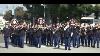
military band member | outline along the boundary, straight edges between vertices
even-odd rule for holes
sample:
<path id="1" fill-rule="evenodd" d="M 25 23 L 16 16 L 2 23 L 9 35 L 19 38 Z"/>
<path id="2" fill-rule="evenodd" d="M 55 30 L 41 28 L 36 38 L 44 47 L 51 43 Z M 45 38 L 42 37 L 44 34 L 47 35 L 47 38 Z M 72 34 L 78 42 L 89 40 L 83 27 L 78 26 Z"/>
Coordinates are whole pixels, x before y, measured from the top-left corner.
<path id="1" fill-rule="evenodd" d="M 92 47 L 92 29 L 91 31 L 89 26 L 87 29 L 87 34 L 88 38 L 87 36 L 88 40 L 88 47 L 90 47 L 90 43 Z"/>
<path id="2" fill-rule="evenodd" d="M 33 30 L 32 25 L 29 29 L 29 44 L 32 45 L 32 41 L 33 35 Z"/>
<path id="3" fill-rule="evenodd" d="M 76 37 L 75 35 L 76 39 L 75 40 L 77 48 L 80 46 L 80 33 L 79 35 L 80 31 L 80 28 L 77 26 L 76 25 L 75 31 Z"/>
<path id="4" fill-rule="evenodd" d="M 62 27 L 60 27 L 61 39 L 61 45 L 63 45 L 64 41 L 64 28 Z"/>
<path id="5" fill-rule="evenodd" d="M 100 28 L 98 28 L 96 33 L 96 37 L 95 44 L 97 41 L 97 48 L 99 48 L 100 36 Z M 94 44 L 94 46 L 95 46 L 95 45 Z"/>
<path id="6" fill-rule="evenodd" d="M 76 35 L 75 30 L 75 25 L 70 25 L 71 29 L 70 32 L 71 30 L 71 41 L 74 48 L 76 46 L 75 37 L 75 33 Z"/>
<path id="7" fill-rule="evenodd" d="M 60 32 L 59 28 L 58 28 L 55 33 L 54 42 L 54 47 L 58 46 L 59 49 L 60 46 L 60 40 L 61 36 L 60 38 Z"/>
<path id="8" fill-rule="evenodd" d="M 27 27 L 26 36 L 26 45 L 28 41 L 29 43 L 29 33 L 30 35 L 29 30 L 30 28 L 28 23 Z"/>
<path id="9" fill-rule="evenodd" d="M 24 48 L 24 43 L 25 33 L 25 29 L 21 23 L 20 28 L 19 39 L 19 43 L 20 41 L 19 46 L 22 48 Z"/>
<path id="10" fill-rule="evenodd" d="M 87 31 L 87 27 L 85 27 L 85 33 L 84 31 L 85 36 L 84 40 L 85 44 L 85 47 L 87 47 L 88 38 Z"/>
<path id="11" fill-rule="evenodd" d="M 19 46 L 20 42 L 19 44 L 19 30 L 20 30 L 18 25 L 16 25 L 16 28 L 14 30 L 15 37 L 14 38 L 14 42 L 15 46 Z"/>
<path id="12" fill-rule="evenodd" d="M 53 32 L 51 28 L 50 31 L 50 46 L 53 46 Z"/>
<path id="13" fill-rule="evenodd" d="M 70 49 L 71 45 L 71 30 L 70 32 L 71 28 L 69 27 L 65 30 L 64 34 L 64 38 L 65 48 L 65 50 L 69 49 L 67 50 L 72 50 Z"/>
<path id="14" fill-rule="evenodd" d="M 92 47 L 95 48 L 96 39 L 97 35 L 97 31 L 96 27 L 93 27 L 93 42 Z"/>
<path id="15" fill-rule="evenodd" d="M 85 34 L 85 28 L 83 26 L 81 29 L 81 42 L 82 46 L 84 46 Z"/>
<path id="16" fill-rule="evenodd" d="M 33 34 L 32 38 L 33 36 L 32 41 L 32 45 L 36 47 L 37 47 L 37 42 L 36 44 L 37 40 L 36 42 L 37 38 L 37 35 L 39 34 L 36 33 L 37 29 L 35 28 L 33 28 Z"/>
<path id="17" fill-rule="evenodd" d="M 12 24 L 12 32 L 11 36 L 12 34 L 11 41 L 12 45 L 15 46 L 15 36 L 16 38 L 15 31 L 15 27 L 16 29 L 15 24 Z"/>
<path id="18" fill-rule="evenodd" d="M 97 48 L 99 48 L 99 40 L 100 42 L 99 38 L 100 40 L 99 34 L 100 36 L 100 31 L 99 27 L 97 30 L 96 27 L 100 26 L 100 25 L 95 25 L 95 27 L 93 27 L 89 25 L 87 26 L 85 23 L 84 26 L 80 27 L 82 26 L 78 26 L 78 25 L 73 19 L 69 22 L 71 23 L 68 22 L 64 24 L 66 25 L 62 24 L 61 26 L 61 24 L 57 24 L 57 28 L 56 25 L 53 24 L 52 28 L 50 25 L 50 28 L 48 24 L 46 27 L 48 29 L 42 28 L 40 28 L 39 25 L 34 25 L 34 27 L 32 27 L 32 24 L 29 26 L 25 24 L 25 21 L 24 23 L 16 24 L 15 24 L 10 27 L 9 27 L 7 23 L 5 28 L 4 26 L 3 32 L 4 34 L 5 47 L 8 48 L 9 38 L 10 36 L 11 40 L 11 44 L 12 42 L 13 44 L 18 46 L 22 48 L 24 47 L 24 43 L 25 33 L 26 31 L 26 44 L 27 44 L 29 40 L 29 44 L 32 46 L 33 45 L 36 47 L 40 48 L 42 44 L 45 45 L 49 46 L 47 45 L 53 46 L 54 43 L 54 47 L 58 46 L 59 49 L 60 45 L 60 42 L 62 46 L 64 42 L 65 46 L 65 50 L 72 50 L 70 49 L 71 45 L 71 41 L 73 46 L 74 47 L 78 47 L 76 48 L 80 47 L 80 39 L 81 41 L 82 46 L 90 47 L 90 43 L 91 45 L 91 47 L 95 47 L 95 44 L 97 44 Z M 26 25 L 27 27 L 27 32 L 26 29 Z M 43 27 L 42 25 L 41 23 L 41 27 Z"/>
<path id="19" fill-rule="evenodd" d="M 42 36 L 42 31 L 40 27 L 37 31 L 36 42 L 36 44 L 37 48 L 41 48 L 41 44 L 42 44 L 41 40 Z"/>
<path id="20" fill-rule="evenodd" d="M 3 29 L 4 39 L 5 44 L 5 48 L 8 48 L 10 35 L 11 35 L 11 31 L 7 23 Z"/>
<path id="21" fill-rule="evenodd" d="M 49 28 L 48 28 L 46 33 L 48 34 L 46 35 L 47 41 L 47 47 L 49 45 L 50 41 L 50 35 Z"/>
<path id="22" fill-rule="evenodd" d="M 42 33 L 42 37 L 41 41 L 42 39 L 42 44 L 45 45 L 46 45 L 46 39 L 47 29 L 44 29 Z"/>

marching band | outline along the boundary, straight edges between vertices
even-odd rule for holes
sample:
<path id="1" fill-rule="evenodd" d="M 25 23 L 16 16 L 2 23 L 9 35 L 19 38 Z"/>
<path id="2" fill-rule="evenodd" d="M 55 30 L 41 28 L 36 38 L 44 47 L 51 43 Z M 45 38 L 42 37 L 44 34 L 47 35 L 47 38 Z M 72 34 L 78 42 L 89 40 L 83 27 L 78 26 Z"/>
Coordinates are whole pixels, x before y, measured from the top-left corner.
<path id="1" fill-rule="evenodd" d="M 86 47 L 91 47 L 95 48 L 96 45 L 94 44 L 97 44 L 97 48 L 99 48 L 100 36 L 99 37 L 100 33 L 100 24 L 90 24 L 84 23 L 82 24 L 78 22 L 73 19 L 70 20 L 66 23 L 65 24 L 59 23 L 55 24 L 57 25 L 53 24 L 49 25 L 45 24 L 45 27 L 42 26 L 38 24 L 34 24 L 30 23 L 30 24 L 23 22 L 24 23 L 17 22 L 17 25 L 15 22 L 14 24 L 10 23 L 6 23 L 6 25 L 3 31 L 5 43 L 5 47 L 8 48 L 9 40 L 9 36 L 11 41 L 11 42 L 14 46 L 18 46 L 19 47 L 24 48 L 24 41 L 26 38 L 26 44 L 30 44 L 28 45 L 36 47 L 39 48 L 41 48 L 41 45 L 45 45 L 47 46 L 51 45 L 49 46 L 60 48 L 60 45 L 65 45 L 65 50 L 71 50 L 70 46 L 71 48 L 73 45 L 74 49 L 75 47 L 78 48 L 81 46 Z"/>

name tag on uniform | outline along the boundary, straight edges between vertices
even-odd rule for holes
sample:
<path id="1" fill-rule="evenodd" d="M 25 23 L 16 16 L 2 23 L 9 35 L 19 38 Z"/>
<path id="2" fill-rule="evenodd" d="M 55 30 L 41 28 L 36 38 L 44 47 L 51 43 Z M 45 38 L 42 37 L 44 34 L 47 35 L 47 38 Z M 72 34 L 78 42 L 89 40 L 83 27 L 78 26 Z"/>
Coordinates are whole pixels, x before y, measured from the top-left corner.
<path id="1" fill-rule="evenodd" d="M 52 33 L 55 34 L 55 32 Z"/>
<path id="2" fill-rule="evenodd" d="M 73 36 L 73 32 L 71 32 L 71 38 Z"/>

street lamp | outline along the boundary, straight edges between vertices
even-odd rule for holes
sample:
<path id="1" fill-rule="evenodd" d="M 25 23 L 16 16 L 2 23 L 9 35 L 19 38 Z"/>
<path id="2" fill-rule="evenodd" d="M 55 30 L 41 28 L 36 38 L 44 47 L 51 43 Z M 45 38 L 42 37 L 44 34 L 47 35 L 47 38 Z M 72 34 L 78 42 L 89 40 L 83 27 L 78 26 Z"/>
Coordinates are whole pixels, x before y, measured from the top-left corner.
<path id="1" fill-rule="evenodd" d="M 92 4 L 93 7 L 97 6 L 95 5 L 97 4 Z M 94 23 L 94 21 L 95 17 L 93 20 L 93 25 Z"/>
<path id="2" fill-rule="evenodd" d="M 94 7 L 97 5 L 93 4 L 91 5 Z"/>
<path id="3" fill-rule="evenodd" d="M 30 16 L 31 20 L 32 24 L 33 22 L 33 17 L 32 19 L 33 14 L 32 13 L 32 8 L 30 12 L 31 14 Z M 31 9 L 32 7 L 31 3 L 30 5 L 29 5 Z"/>
<path id="4" fill-rule="evenodd" d="M 32 7 L 32 5 L 29 6 Z"/>
<path id="5" fill-rule="evenodd" d="M 46 5 L 44 4 L 42 4 L 40 5 L 44 7 L 44 19 L 45 17 L 45 9 Z"/>

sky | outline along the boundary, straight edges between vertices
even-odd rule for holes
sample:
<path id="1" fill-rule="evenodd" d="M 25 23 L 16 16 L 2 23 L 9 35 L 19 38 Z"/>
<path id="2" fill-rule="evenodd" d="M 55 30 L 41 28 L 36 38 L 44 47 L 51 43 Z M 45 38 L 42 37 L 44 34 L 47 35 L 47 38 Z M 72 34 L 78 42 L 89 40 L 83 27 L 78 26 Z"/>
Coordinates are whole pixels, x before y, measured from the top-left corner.
<path id="1" fill-rule="evenodd" d="M 5 11 L 10 10 L 12 10 L 12 14 L 14 14 L 14 9 L 18 6 L 20 6 L 24 8 L 24 10 L 28 10 L 22 5 L 24 4 L 0 4 L 0 14 L 5 14 Z"/>

